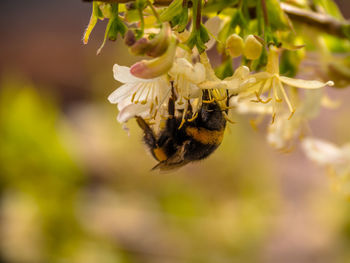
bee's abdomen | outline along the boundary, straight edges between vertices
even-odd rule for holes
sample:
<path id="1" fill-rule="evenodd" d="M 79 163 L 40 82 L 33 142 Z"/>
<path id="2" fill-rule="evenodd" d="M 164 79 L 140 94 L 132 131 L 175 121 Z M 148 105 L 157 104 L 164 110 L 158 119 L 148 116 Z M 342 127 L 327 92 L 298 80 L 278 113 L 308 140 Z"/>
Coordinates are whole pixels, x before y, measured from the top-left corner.
<path id="1" fill-rule="evenodd" d="M 200 143 L 206 145 L 219 145 L 222 141 L 224 134 L 224 129 L 220 130 L 209 130 L 205 128 L 201 127 L 194 127 L 189 126 L 185 129 L 187 135 L 195 140 Z"/>

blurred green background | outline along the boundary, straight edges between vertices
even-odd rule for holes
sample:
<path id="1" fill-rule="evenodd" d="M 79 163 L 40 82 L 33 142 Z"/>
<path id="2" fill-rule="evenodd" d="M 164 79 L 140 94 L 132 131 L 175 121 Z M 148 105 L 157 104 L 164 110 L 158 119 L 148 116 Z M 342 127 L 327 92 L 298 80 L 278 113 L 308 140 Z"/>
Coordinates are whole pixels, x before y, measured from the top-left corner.
<path id="1" fill-rule="evenodd" d="M 267 144 L 263 130 L 256 132 L 249 126 L 249 118 L 234 116 L 238 124 L 230 125 L 221 147 L 207 160 L 187 166 L 175 172 L 163 174 L 148 172 L 156 163 L 141 144 L 142 133 L 133 120 L 129 123 L 130 135 L 116 121 L 117 109 L 105 99 L 119 85 L 112 77 L 112 67 L 114 63 L 130 65 L 134 62 L 122 42 L 109 42 L 99 56 L 94 55 L 103 38 L 105 22 L 100 22 L 94 31 L 89 45 L 83 46 L 81 38 L 90 16 L 91 5 L 73 0 L 47 1 L 41 0 L 19 1 L 1 0 L 0 5 L 0 106 L 0 263 L 117 263 L 161 263 L 192 262 L 196 263 L 257 262 L 350 262 L 350 202 L 331 191 L 325 172 L 307 160 L 298 147 L 293 152 L 286 154 L 271 149 Z M 332 98 L 344 100 L 342 106 L 335 111 L 324 110 L 318 120 L 312 122 L 313 135 L 342 143 L 350 140 L 349 106 L 350 90 L 343 89 L 330 92 Z M 343 0 L 339 2 L 346 17 L 350 17 L 350 2 Z"/>

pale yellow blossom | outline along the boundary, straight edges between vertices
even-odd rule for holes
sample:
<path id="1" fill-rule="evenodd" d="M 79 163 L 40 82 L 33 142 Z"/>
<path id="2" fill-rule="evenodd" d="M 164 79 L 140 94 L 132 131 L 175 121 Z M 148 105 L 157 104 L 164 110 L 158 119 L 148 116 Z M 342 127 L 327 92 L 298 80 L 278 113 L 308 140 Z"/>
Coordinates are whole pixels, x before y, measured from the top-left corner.
<path id="1" fill-rule="evenodd" d="M 306 89 L 318 89 L 322 88 L 326 86 L 331 86 L 335 84 L 331 81 L 325 83 L 315 80 L 308 80 L 296 79 L 283 76 L 280 76 L 279 69 L 279 50 L 275 47 L 271 47 L 268 56 L 268 64 L 267 62 L 266 72 L 261 72 L 250 75 L 257 81 L 254 84 L 248 85 L 247 89 L 238 95 L 242 98 L 250 97 L 255 95 L 257 99 L 256 102 L 265 103 L 271 103 L 273 108 L 272 121 L 273 122 L 277 113 L 278 113 L 281 107 L 281 102 L 285 101 L 288 107 L 290 113 L 289 116 L 289 120 L 295 112 L 295 106 L 288 96 L 285 86 Z M 263 100 L 260 95 L 267 93 L 268 100 Z"/>

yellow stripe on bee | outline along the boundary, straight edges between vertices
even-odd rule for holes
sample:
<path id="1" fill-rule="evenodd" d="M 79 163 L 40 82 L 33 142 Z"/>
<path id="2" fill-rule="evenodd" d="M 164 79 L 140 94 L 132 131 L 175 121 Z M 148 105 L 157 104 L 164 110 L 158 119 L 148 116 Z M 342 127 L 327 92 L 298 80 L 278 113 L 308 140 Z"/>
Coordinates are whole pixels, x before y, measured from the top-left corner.
<path id="1" fill-rule="evenodd" d="M 153 152 L 158 161 L 163 161 L 167 160 L 167 156 L 163 149 L 161 148 L 155 148 L 154 147 Z"/>
<path id="2" fill-rule="evenodd" d="M 203 144 L 216 144 L 216 145 L 220 144 L 223 138 L 224 132 L 224 130 L 218 131 L 214 131 L 203 128 L 187 127 L 186 130 L 187 135 L 191 136 L 194 139 L 199 142 Z"/>

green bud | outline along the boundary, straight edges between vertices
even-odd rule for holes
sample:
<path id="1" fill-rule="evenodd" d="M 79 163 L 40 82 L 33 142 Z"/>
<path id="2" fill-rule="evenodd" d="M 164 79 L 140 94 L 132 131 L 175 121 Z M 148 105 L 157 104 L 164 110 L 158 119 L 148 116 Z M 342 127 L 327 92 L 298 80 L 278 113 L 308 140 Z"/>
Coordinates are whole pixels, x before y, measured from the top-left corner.
<path id="1" fill-rule="evenodd" d="M 238 56 L 242 55 L 244 48 L 244 42 L 242 38 L 238 35 L 236 34 L 232 34 L 226 41 L 226 49 L 232 58 L 238 57 Z"/>
<path id="2" fill-rule="evenodd" d="M 128 30 L 125 35 L 124 42 L 127 46 L 132 46 L 134 43 L 135 45 L 136 39 L 134 32 L 132 30 Z"/>
<path id="3" fill-rule="evenodd" d="M 244 45 L 244 50 L 243 52 L 245 57 L 250 60 L 254 60 L 259 58 L 262 52 L 262 45 L 253 35 L 249 35 L 246 39 Z"/>

